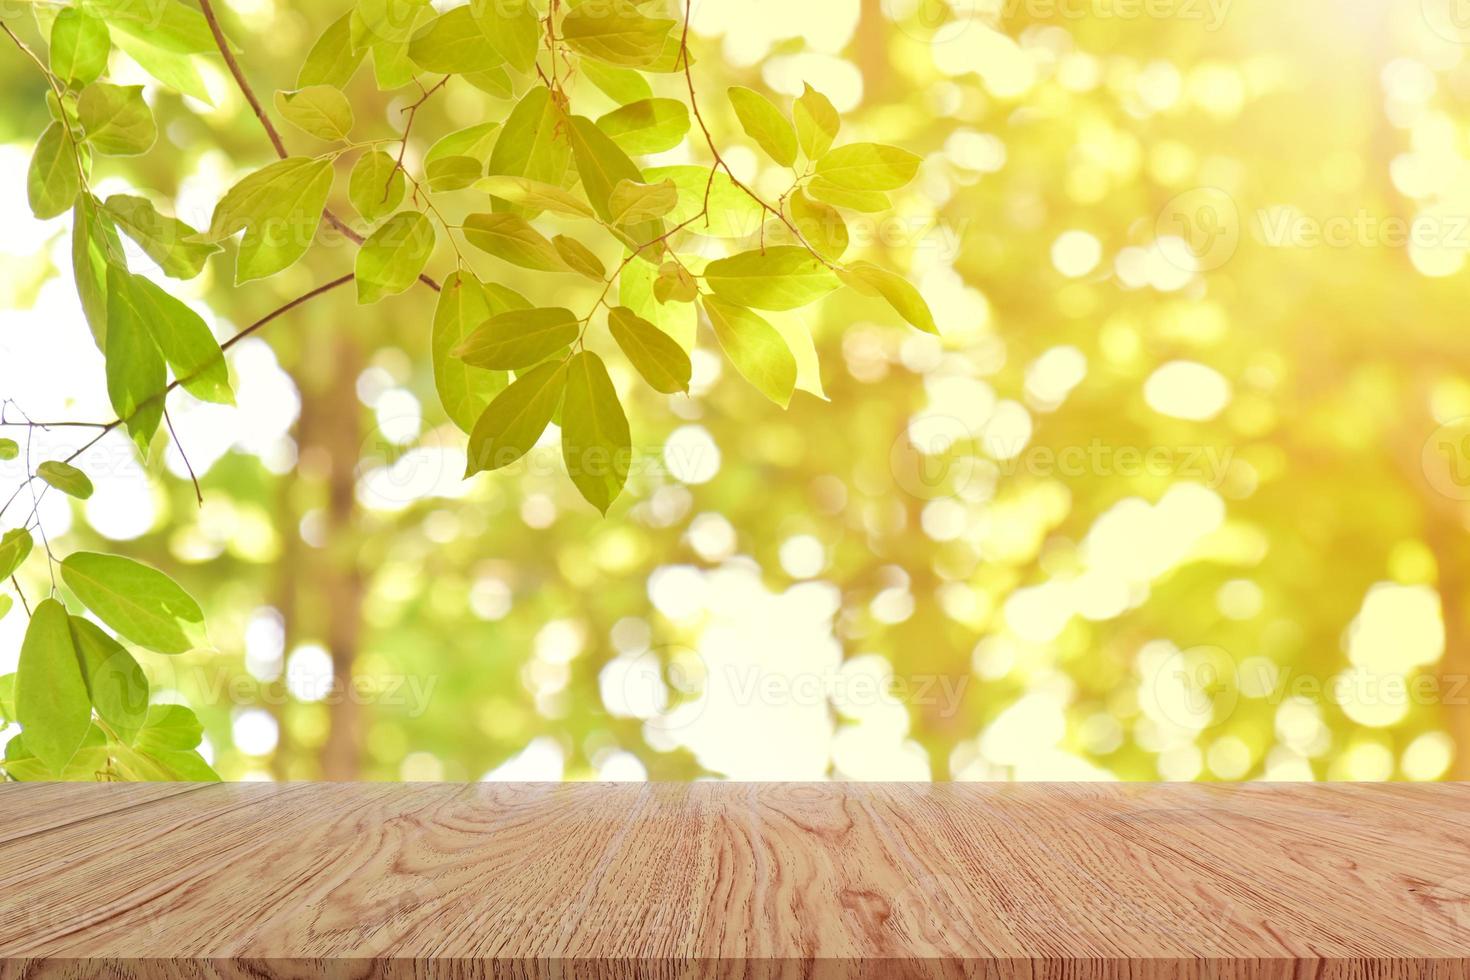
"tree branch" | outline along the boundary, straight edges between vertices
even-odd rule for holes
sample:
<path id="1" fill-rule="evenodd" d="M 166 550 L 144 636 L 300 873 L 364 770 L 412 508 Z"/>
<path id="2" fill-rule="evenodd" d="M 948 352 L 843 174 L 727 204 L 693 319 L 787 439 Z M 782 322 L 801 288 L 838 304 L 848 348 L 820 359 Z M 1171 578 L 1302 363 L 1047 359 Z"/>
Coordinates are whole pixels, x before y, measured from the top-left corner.
<path id="1" fill-rule="evenodd" d="M 354 280 L 355 275 L 349 273 L 316 288 L 292 300 L 249 325 L 221 344 L 221 352 L 226 351 L 276 319 L 316 297 L 331 291 Z M 176 388 L 193 379 L 195 375 L 187 375 L 173 380 L 160 392 L 143 401 L 132 413 L 101 426 L 98 434 L 64 460 L 69 463 L 74 461 L 112 431 L 122 425 L 155 400 L 163 399 Z"/>
<path id="2" fill-rule="evenodd" d="M 214 38 L 216 45 L 237 85 L 266 133 L 279 158 L 286 159 L 290 155 L 279 132 L 253 90 L 232 51 L 214 10 L 211 0 L 199 0 L 201 10 Z M 335 229 L 360 246 L 364 243 L 364 237 L 328 208 L 323 211 L 323 219 Z M 419 274 L 419 280 L 437 292 L 441 290 L 440 284 L 426 274 Z"/>

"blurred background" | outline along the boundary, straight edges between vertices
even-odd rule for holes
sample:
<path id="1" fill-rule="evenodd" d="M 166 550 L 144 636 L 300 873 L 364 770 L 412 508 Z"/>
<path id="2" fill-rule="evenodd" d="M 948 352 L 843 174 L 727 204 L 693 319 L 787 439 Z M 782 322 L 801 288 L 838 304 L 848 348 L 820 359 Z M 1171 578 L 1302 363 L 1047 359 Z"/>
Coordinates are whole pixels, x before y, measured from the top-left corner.
<path id="1" fill-rule="evenodd" d="M 231 350 L 238 408 L 171 399 L 171 417 L 205 492 L 197 507 L 181 456 L 160 439 L 146 466 L 117 434 L 83 460 L 99 491 L 85 506 L 50 493 L 40 515 L 56 548 L 117 551 L 163 567 L 202 600 L 216 649 L 144 660 L 160 698 L 191 703 L 207 726 L 207 754 L 225 779 L 895 779 L 1350 780 L 1470 778 L 1470 341 L 1463 323 L 1470 239 L 1470 25 L 1444 0 L 700 0 L 693 22 L 701 100 L 732 167 L 779 194 L 722 95 L 734 83 L 794 96 L 810 81 L 844 113 L 844 139 L 873 138 L 923 152 L 927 162 L 889 216 L 851 223 L 855 252 L 905 270 L 933 307 L 944 337 L 923 336 L 847 290 L 795 317 L 812 334 L 822 367 L 783 414 L 733 373 L 702 334 L 692 397 L 655 396 L 614 358 L 639 454 L 628 491 L 605 520 L 582 501 L 561 470 L 555 430 L 522 465 L 461 483 L 465 442 L 436 402 L 427 353 L 434 295 L 421 289 L 360 310 L 347 289 L 318 300 Z M 108 421 L 103 371 L 70 282 L 69 217 L 38 223 L 26 208 L 24 171 L 46 115 L 38 74 L 9 46 L 0 52 L 0 395 L 36 418 Z M 118 53 L 114 80 L 147 83 L 169 147 L 102 165 L 96 190 L 153 192 L 198 228 L 234 179 L 272 159 L 268 142 L 217 62 L 200 61 L 213 107 L 162 91 Z M 229 0 L 229 26 L 259 92 L 290 87 L 311 41 L 342 12 L 336 4 Z M 235 290 L 223 257 L 193 282 L 169 282 L 225 337 L 304 290 L 351 269 L 352 250 L 327 241 L 285 274 Z M 440 134 L 508 109 L 472 86 L 452 84 L 421 112 L 411 162 Z M 404 101 L 377 93 L 365 69 L 350 88 L 358 119 L 390 136 Z M 26 619 L 17 609 L 0 622 L 0 673 L 13 669 Z M 481 274 L 545 300 L 547 286 L 486 262 Z M 36 432 L 37 455 L 80 444 L 74 432 Z M 0 465 L 0 486 L 23 479 L 22 459 Z M 686 145 L 657 162 L 700 162 Z"/>

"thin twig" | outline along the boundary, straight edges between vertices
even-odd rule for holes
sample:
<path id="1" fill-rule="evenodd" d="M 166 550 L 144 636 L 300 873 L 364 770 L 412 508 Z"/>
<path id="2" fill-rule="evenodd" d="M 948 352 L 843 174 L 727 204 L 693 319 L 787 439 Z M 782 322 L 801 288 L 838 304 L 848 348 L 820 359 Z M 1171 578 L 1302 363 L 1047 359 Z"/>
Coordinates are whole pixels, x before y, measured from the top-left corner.
<path id="1" fill-rule="evenodd" d="M 202 508 L 204 500 L 199 481 L 181 441 L 178 436 L 171 419 L 170 414 L 165 406 L 163 410 L 163 416 L 170 435 L 182 458 L 195 492 L 198 506 Z"/>
<path id="2" fill-rule="evenodd" d="M 347 274 L 312 290 L 292 300 L 249 325 L 221 344 L 222 353 L 284 314 L 314 298 L 353 281 L 355 274 Z M 175 379 L 160 392 L 145 400 L 128 415 L 105 425 L 97 435 L 68 457 L 65 462 L 71 463 L 96 444 L 110 432 L 126 422 L 155 400 L 165 398 L 171 392 L 209 367 L 207 364 L 200 372 Z"/>
<path id="3" fill-rule="evenodd" d="M 12 584 L 21 602 L 23 608 L 28 618 L 31 614 L 31 609 L 29 605 L 16 575 L 12 574 L 11 579 Z"/>
<path id="4" fill-rule="evenodd" d="M 289 155 L 281 136 L 264 107 L 255 94 L 232 51 L 213 8 L 211 0 L 199 0 L 201 9 L 219 50 L 232 76 L 265 131 L 279 157 L 285 160 Z M 338 231 L 358 245 L 363 245 L 365 238 L 328 208 L 323 210 L 323 219 Z M 419 274 L 419 280 L 437 292 L 442 288 L 437 281 L 425 274 Z"/>

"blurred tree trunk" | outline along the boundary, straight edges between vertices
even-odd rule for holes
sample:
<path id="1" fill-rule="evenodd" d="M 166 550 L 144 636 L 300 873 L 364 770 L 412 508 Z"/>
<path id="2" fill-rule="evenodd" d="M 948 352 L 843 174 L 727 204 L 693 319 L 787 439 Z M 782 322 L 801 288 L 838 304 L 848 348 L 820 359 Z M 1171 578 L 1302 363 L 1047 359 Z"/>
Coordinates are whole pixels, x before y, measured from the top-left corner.
<path id="1" fill-rule="evenodd" d="M 888 44 L 892 28 L 884 11 L 882 0 L 861 0 L 860 16 L 854 43 L 854 55 L 863 79 L 865 104 L 875 104 L 885 101 L 889 92 L 892 72 L 889 60 Z"/>
<path id="2" fill-rule="evenodd" d="M 325 343 L 327 356 L 317 362 L 330 366 L 321 386 L 303 399 L 303 434 L 309 441 L 301 450 L 312 455 L 325 480 L 326 501 L 320 529 L 321 540 L 310 582 L 312 611 L 319 617 L 320 632 L 332 661 L 334 683 L 329 700 L 329 728 L 321 757 L 321 778 L 333 781 L 349 781 L 360 777 L 362 734 L 361 707 L 351 692 L 354 665 L 359 647 L 363 606 L 364 578 L 357 557 L 357 516 L 355 476 L 363 436 L 356 387 L 363 365 L 363 354 L 352 335 L 339 330 Z"/>

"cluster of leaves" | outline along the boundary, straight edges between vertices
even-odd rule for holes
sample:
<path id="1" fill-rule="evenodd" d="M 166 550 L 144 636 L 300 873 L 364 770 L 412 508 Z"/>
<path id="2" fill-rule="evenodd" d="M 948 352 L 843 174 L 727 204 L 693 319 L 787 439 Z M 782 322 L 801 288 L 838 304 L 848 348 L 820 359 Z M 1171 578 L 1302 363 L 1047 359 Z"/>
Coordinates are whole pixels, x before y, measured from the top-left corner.
<path id="1" fill-rule="evenodd" d="M 601 323 L 636 373 L 657 393 L 687 393 L 692 373 L 690 353 L 701 314 L 736 372 L 773 401 L 786 407 L 799 380 L 792 337 L 761 314 L 803 308 L 845 285 L 886 303 L 916 329 L 936 331 L 930 310 L 905 278 L 865 260 L 846 261 L 850 236 L 844 214 L 881 212 L 918 171 L 919 156 L 871 141 L 839 143 L 841 117 L 827 98 L 809 86 L 787 109 L 750 88 L 730 88 L 727 99 L 742 130 L 792 180 L 780 197 L 765 199 L 729 168 L 700 111 L 688 39 L 688 16 L 657 17 L 658 0 L 480 0 L 440 13 L 426 0 L 360 0 L 312 46 L 293 89 L 274 94 L 274 112 L 321 146 L 313 155 L 293 155 L 246 78 L 208 0 L 80 0 L 66 8 L 32 7 L 50 53 L 45 61 L 10 34 L 46 75 L 52 122 L 38 140 L 27 183 L 32 210 L 42 219 L 72 211 L 74 272 L 83 309 L 106 363 L 107 392 L 117 416 L 93 441 L 122 426 L 145 455 L 166 418 L 166 396 L 179 386 L 203 401 L 233 401 L 223 346 L 193 310 L 150 279 L 130 271 L 120 236 L 131 238 L 169 278 L 189 279 L 233 240 L 236 285 L 279 274 L 305 257 L 326 221 L 358 245 L 353 272 L 301 299 L 353 280 L 359 304 L 374 304 L 422 283 L 440 292 L 427 346 L 444 412 L 468 434 L 467 477 L 523 458 L 556 420 L 568 474 L 580 493 L 604 514 L 621 493 L 634 460 L 628 420 L 603 358 L 586 343 Z M 103 81 L 114 44 L 167 87 L 207 100 L 192 58 L 209 52 L 221 55 L 264 126 L 279 159 L 245 176 L 219 200 L 208 228 L 197 231 L 137 195 L 95 196 L 89 182 L 96 156 L 146 153 L 159 131 L 141 89 Z M 50 598 L 35 609 L 17 683 L 16 715 L 27 737 L 22 748 L 53 773 L 93 767 L 91 748 L 108 754 L 108 770 L 136 777 L 141 771 L 122 750 L 152 730 L 152 716 L 122 715 L 109 697 L 126 651 Z M 118 635 L 161 653 L 179 652 L 95 597 L 100 588 L 176 626 L 198 621 L 196 605 L 159 573 L 123 559 L 73 555 L 60 563 L 65 584 Z M 508 102 L 506 115 L 438 136 L 415 168 L 405 162 L 419 108 L 453 80 Z M 363 139 L 345 88 L 368 60 L 382 91 L 417 86 L 400 133 Z M 488 256 L 521 276 L 580 277 L 601 291 L 587 312 L 542 305 L 476 271 L 469 256 Z M 67 459 L 42 462 L 33 477 L 73 497 L 88 497 L 92 484 L 73 464 L 86 447 Z M 710 159 L 703 165 L 645 166 L 638 159 L 686 144 Z M 340 162 L 352 161 L 345 191 L 359 222 L 345 222 L 330 207 Z M 595 119 L 578 111 L 578 85 L 590 85 L 618 105 Z M 441 244 L 454 253 L 455 266 L 441 284 L 429 272 Z M 99 576 L 91 591 L 76 584 L 78 558 Z M 655 96 L 655 85 L 686 97 Z M 114 664 L 101 680 L 93 664 Z"/>

